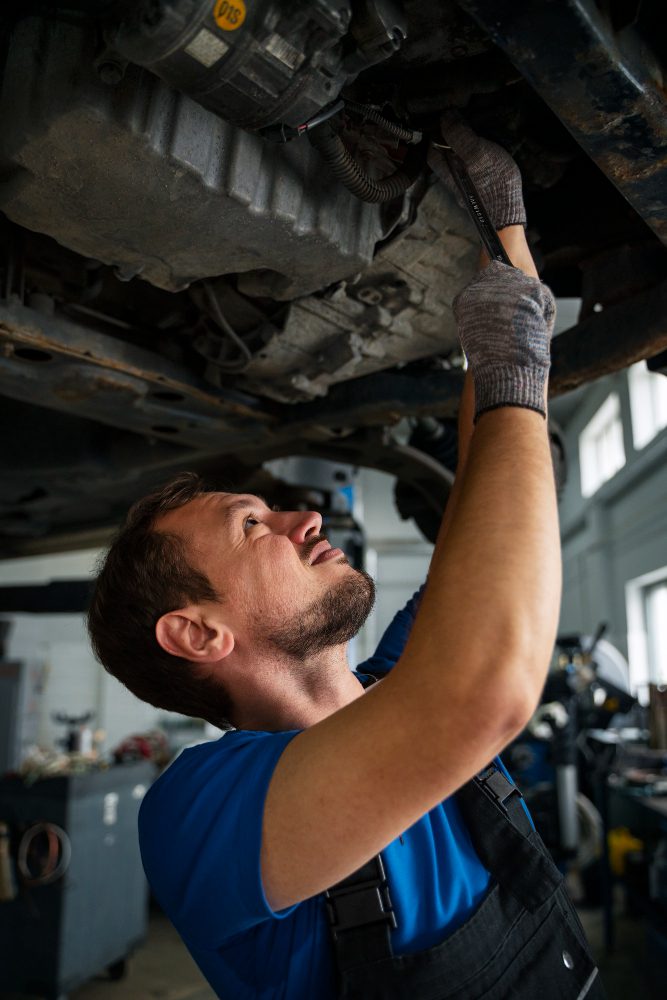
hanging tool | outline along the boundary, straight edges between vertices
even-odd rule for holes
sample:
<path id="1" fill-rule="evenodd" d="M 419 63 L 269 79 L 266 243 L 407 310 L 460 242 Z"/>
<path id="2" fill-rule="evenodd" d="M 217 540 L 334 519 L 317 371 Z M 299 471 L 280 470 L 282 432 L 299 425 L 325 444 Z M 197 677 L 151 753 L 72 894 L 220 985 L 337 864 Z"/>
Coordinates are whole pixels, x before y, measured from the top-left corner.
<path id="1" fill-rule="evenodd" d="M 0 822 L 0 902 L 9 902 L 16 898 L 17 892 L 17 888 L 13 862 L 10 852 L 10 836 L 8 824 L 4 822 Z"/>
<path id="2" fill-rule="evenodd" d="M 499 238 L 482 200 L 461 157 L 445 142 L 434 141 L 433 146 L 443 152 L 448 166 L 456 184 L 462 196 L 466 208 L 480 236 L 483 246 L 491 260 L 495 260 L 513 267 L 509 257 Z"/>

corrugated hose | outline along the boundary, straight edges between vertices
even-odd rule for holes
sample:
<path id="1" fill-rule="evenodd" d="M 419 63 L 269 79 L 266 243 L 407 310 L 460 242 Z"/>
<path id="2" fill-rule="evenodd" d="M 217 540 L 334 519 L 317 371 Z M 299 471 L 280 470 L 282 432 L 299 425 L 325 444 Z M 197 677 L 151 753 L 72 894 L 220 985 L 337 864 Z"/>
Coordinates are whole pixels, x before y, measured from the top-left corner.
<path id="1" fill-rule="evenodd" d="M 400 168 L 388 177 L 380 179 L 371 178 L 356 161 L 341 139 L 334 131 L 328 121 L 307 133 L 310 142 L 328 164 L 335 177 L 353 194 L 361 200 L 372 203 L 389 202 L 401 196 L 415 181 L 418 169 Z"/>

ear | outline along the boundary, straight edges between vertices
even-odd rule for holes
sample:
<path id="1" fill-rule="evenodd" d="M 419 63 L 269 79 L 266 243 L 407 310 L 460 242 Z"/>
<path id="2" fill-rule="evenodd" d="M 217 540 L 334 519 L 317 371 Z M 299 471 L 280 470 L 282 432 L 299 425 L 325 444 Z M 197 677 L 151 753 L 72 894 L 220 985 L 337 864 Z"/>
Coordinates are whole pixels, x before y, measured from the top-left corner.
<path id="1" fill-rule="evenodd" d="M 157 642 L 166 652 L 193 662 L 218 662 L 230 654 L 234 647 L 234 637 L 229 627 L 213 616 L 207 615 L 200 606 L 189 606 L 178 610 L 166 613 L 156 622 L 155 633 Z"/>

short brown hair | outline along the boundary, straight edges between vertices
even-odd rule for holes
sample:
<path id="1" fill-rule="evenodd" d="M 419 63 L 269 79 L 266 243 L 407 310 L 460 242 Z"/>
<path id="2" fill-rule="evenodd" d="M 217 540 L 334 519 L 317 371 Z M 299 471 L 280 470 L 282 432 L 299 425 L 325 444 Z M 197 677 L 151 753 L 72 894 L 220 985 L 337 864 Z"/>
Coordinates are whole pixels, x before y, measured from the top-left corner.
<path id="1" fill-rule="evenodd" d="M 94 653 L 105 668 L 139 698 L 157 707 L 204 719 L 222 727 L 227 726 L 231 708 L 229 697 L 221 685 L 197 665 L 163 650 L 155 637 L 155 626 L 161 616 L 186 604 L 220 599 L 207 576 L 188 564 L 183 541 L 173 535 L 155 530 L 156 519 L 162 514 L 180 507 L 208 491 L 202 479 L 194 473 L 183 473 L 160 489 L 135 503 L 105 556 L 96 581 L 88 614 L 88 629 Z"/>

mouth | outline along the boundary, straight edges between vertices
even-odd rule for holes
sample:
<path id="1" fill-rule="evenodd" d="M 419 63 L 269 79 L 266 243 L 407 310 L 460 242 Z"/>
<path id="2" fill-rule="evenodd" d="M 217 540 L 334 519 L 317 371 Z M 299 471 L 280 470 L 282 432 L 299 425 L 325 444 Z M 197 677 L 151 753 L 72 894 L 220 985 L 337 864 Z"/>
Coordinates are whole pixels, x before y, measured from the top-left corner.
<path id="1" fill-rule="evenodd" d="M 333 559 L 344 557 L 344 554 L 340 548 L 332 548 L 327 540 L 322 540 L 316 544 L 311 553 L 310 566 L 318 565 Z"/>

